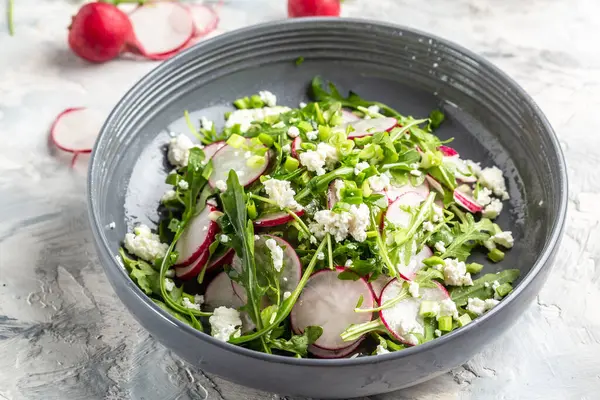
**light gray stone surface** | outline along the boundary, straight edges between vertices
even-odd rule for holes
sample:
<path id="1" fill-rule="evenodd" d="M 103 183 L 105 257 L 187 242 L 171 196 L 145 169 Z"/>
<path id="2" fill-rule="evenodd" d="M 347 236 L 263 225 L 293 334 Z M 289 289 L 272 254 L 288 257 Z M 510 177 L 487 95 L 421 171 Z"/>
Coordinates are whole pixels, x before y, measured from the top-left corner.
<path id="1" fill-rule="evenodd" d="M 87 221 L 84 198 L 86 162 L 84 158 L 71 170 L 66 159 L 49 148 L 46 135 L 53 118 L 65 107 L 83 105 L 109 109 L 137 79 L 156 65 L 152 62 L 121 60 L 101 65 L 89 65 L 73 57 L 66 46 L 66 28 L 79 3 L 65 0 L 19 0 L 15 5 L 17 36 L 9 39 L 3 16 L 0 22 L 0 398 L 13 400 L 30 399 L 278 399 L 275 395 L 253 391 L 206 375 L 186 365 L 151 338 L 130 316 L 113 292 L 97 262 Z M 557 130 L 567 158 L 571 188 L 567 231 L 552 275 L 537 299 L 512 329 L 465 365 L 441 377 L 402 392 L 372 397 L 379 400 L 431 399 L 600 399 L 600 173 L 600 53 L 598 49 L 600 3 L 596 0 L 346 0 L 343 14 L 390 21 L 428 31 L 459 43 L 487 57 L 515 78 L 537 101 Z M 220 31 L 285 17 L 285 0 L 240 0 L 224 2 Z"/>

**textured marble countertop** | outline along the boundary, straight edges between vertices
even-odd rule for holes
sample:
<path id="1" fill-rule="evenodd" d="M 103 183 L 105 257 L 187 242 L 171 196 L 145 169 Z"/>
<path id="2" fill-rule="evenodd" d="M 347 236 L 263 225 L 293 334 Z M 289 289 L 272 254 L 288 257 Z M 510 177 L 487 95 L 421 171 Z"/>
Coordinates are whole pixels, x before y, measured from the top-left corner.
<path id="1" fill-rule="evenodd" d="M 278 399 L 276 395 L 253 391 L 204 374 L 190 367 L 153 340 L 132 318 L 113 292 L 97 262 L 85 211 L 85 159 L 73 169 L 47 146 L 47 132 L 53 118 L 65 107 L 84 105 L 109 109 L 138 78 L 154 67 L 156 63 L 121 60 L 102 65 L 89 65 L 75 58 L 66 48 L 66 27 L 79 2 L 73 0 L 22 0 L 15 2 L 17 37 L 9 38 L 3 16 L 0 29 L 0 399 L 225 399 L 229 400 Z M 390 21 L 428 31 L 459 43 L 487 57 L 516 79 L 537 101 L 557 130 L 568 161 L 571 192 L 567 230 L 552 275 L 540 294 L 509 332 L 466 364 L 437 379 L 400 392 L 371 397 L 375 399 L 598 399 L 600 390 L 600 206 L 600 118 L 600 53 L 595 39 L 600 33 L 598 0 L 346 0 L 344 15 Z M 219 31 L 285 17 L 285 0 L 238 0 L 226 2 Z"/>

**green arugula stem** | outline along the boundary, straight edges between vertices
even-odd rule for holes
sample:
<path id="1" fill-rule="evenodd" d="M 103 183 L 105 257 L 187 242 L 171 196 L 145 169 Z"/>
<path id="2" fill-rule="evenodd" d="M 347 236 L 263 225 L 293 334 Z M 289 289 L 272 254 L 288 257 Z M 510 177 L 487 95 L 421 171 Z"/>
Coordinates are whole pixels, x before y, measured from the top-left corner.
<path id="1" fill-rule="evenodd" d="M 380 306 L 378 307 L 366 309 L 359 308 L 355 308 L 355 310 L 354 311 L 358 313 L 363 312 L 378 312 L 382 310 L 387 309 L 393 306 L 403 300 L 409 297 L 408 291 L 403 287 L 399 295 L 396 297 L 392 299 L 387 301 Z"/>
<path id="2" fill-rule="evenodd" d="M 370 215 L 371 223 L 376 233 L 376 242 L 379 250 L 379 254 L 382 259 L 388 268 L 391 277 L 396 278 L 398 277 L 398 273 L 395 266 L 391 261 L 389 257 L 389 253 L 383 239 L 376 222 L 374 212 L 370 209 Z"/>
<path id="3" fill-rule="evenodd" d="M 7 8 L 7 12 L 8 28 L 10 36 L 14 36 L 15 31 L 14 26 L 14 0 L 8 0 Z"/>
<path id="4" fill-rule="evenodd" d="M 329 269 L 334 270 L 334 264 L 332 246 L 331 236 L 328 232 L 326 238 L 327 239 L 328 255 L 328 257 Z"/>
<path id="5" fill-rule="evenodd" d="M 302 230 L 308 237 L 312 236 L 312 235 L 309 229 L 302 219 L 293 211 L 288 208 L 282 209 L 289 214 L 300 226 Z M 248 193 L 249 197 L 253 199 L 258 200 L 271 205 L 277 206 L 276 202 L 272 200 L 256 194 Z"/>
<path id="6" fill-rule="evenodd" d="M 385 329 L 385 326 L 379 317 L 378 319 L 361 324 L 351 326 L 343 332 L 340 336 L 345 341 L 352 341 L 356 340 L 364 335 L 364 334 Z"/>
<path id="7" fill-rule="evenodd" d="M 262 337 L 267 333 L 278 326 L 288 316 L 312 273 L 317 262 L 317 254 L 323 251 L 326 244 L 326 239 L 324 239 L 319 246 L 309 264 L 306 268 L 302 277 L 298 285 L 289 298 L 284 301 L 282 307 L 278 310 L 277 315 L 273 322 L 266 327 L 257 330 L 257 332 L 236 338 L 232 338 L 229 342 L 233 344 L 242 344 Z"/>
<path id="8" fill-rule="evenodd" d="M 299 201 L 303 199 L 310 194 L 312 190 L 323 192 L 325 188 L 329 183 L 335 179 L 339 178 L 352 176 L 354 173 L 354 169 L 350 167 L 341 167 L 323 175 L 313 178 L 305 188 L 296 195 L 295 200 Z"/>
<path id="9" fill-rule="evenodd" d="M 428 196 L 421 206 L 417 214 L 411 222 L 410 228 L 403 235 L 402 239 L 396 242 L 396 246 L 400 246 L 405 243 L 415 235 L 417 230 L 425 220 L 427 215 L 431 210 L 431 208 L 435 199 L 435 192 L 430 192 Z"/>
<path id="10" fill-rule="evenodd" d="M 409 123 L 403 126 L 402 129 L 394 133 L 394 136 L 389 139 L 393 142 L 396 141 L 401 135 L 414 126 L 424 123 L 429 121 L 429 119 L 422 119 L 420 120 L 416 120 Z"/>

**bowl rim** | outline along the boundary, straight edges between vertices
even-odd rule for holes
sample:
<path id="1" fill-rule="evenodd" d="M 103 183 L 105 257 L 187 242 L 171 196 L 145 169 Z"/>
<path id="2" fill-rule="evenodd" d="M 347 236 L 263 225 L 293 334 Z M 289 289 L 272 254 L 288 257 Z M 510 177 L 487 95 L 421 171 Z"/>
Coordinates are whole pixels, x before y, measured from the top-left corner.
<path id="1" fill-rule="evenodd" d="M 100 252 L 111 260 L 110 267 L 106 262 L 101 262 L 104 269 L 113 268 L 119 269 L 125 285 L 133 290 L 135 297 L 153 312 L 157 317 L 188 334 L 218 347 L 226 351 L 264 361 L 303 366 L 338 367 L 343 366 L 363 365 L 401 359 L 421 352 L 430 351 L 474 330 L 480 325 L 493 318 L 517 298 L 544 268 L 551 268 L 548 262 L 560 241 L 564 230 L 567 211 L 568 183 L 565 158 L 557 136 L 543 112 L 528 93 L 506 73 L 485 58 L 458 44 L 429 33 L 397 24 L 367 19 L 327 17 L 311 17 L 309 18 L 287 19 L 262 23 L 230 31 L 200 43 L 162 63 L 149 72 L 132 86 L 114 107 L 103 125 L 94 145 L 87 175 L 88 183 L 86 192 L 88 207 L 88 215 L 94 239 Z M 131 280 L 110 250 L 98 213 L 93 203 L 94 185 L 93 175 L 99 167 L 95 154 L 104 137 L 109 135 L 108 126 L 128 100 L 141 85 L 168 69 L 189 53 L 199 51 L 204 47 L 218 41 L 243 36 L 247 33 L 283 26 L 302 26 L 315 24 L 345 26 L 358 24 L 398 30 L 431 39 L 475 60 L 495 74 L 509 82 L 514 90 L 536 114 L 543 128 L 548 134 L 551 147 L 557 157 L 559 173 L 558 186 L 562 189 L 558 200 L 558 215 L 551 228 L 549 238 L 546 242 L 542 251 L 529 272 L 508 296 L 494 308 L 465 326 L 426 343 L 399 351 L 375 356 L 334 359 L 318 359 L 298 358 L 264 353 L 221 341 L 176 319 L 159 307 L 148 297 Z"/>

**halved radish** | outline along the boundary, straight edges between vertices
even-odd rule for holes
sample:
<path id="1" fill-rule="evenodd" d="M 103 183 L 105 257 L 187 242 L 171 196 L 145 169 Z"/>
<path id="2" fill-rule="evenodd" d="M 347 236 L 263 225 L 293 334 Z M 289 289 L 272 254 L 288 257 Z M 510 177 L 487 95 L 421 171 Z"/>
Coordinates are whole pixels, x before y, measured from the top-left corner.
<path id="1" fill-rule="evenodd" d="M 159 1 L 157 2 L 149 2 L 137 8 L 130 14 L 130 18 L 133 28 L 135 36 L 140 47 L 139 51 L 142 55 L 152 58 L 153 56 L 170 55 L 174 52 L 182 48 L 191 40 L 195 33 L 194 22 L 192 15 L 188 8 L 181 4 L 175 2 L 165 1 Z"/>
<path id="2" fill-rule="evenodd" d="M 227 249 L 224 253 L 212 258 L 208 265 L 207 270 L 209 270 L 214 269 L 223 265 L 231 264 L 235 251 L 231 248 Z"/>
<path id="3" fill-rule="evenodd" d="M 292 141 L 291 146 L 291 155 L 295 158 L 299 160 L 299 152 L 298 152 L 302 143 L 302 139 L 298 136 Z"/>
<path id="4" fill-rule="evenodd" d="M 285 211 L 278 211 L 280 212 L 271 213 L 260 217 L 253 222 L 256 227 L 271 227 L 285 224 L 293 220 L 293 217 Z M 304 210 L 300 210 L 295 212 L 297 216 L 301 216 L 304 214 Z"/>
<path id="5" fill-rule="evenodd" d="M 218 224 L 210 219 L 210 213 L 218 210 L 213 206 L 208 203 L 199 215 L 193 217 L 180 238 L 175 245 L 175 249 L 178 253 L 176 268 L 187 267 L 196 261 L 203 253 L 207 253 L 209 245 L 212 243 L 218 230 Z"/>
<path id="6" fill-rule="evenodd" d="M 438 192 L 443 194 L 444 190 L 443 191 L 443 187 L 440 182 L 438 182 L 435 178 L 428 174 L 427 176 L 426 174 L 426 180 L 429 186 L 429 187 Z"/>
<path id="7" fill-rule="evenodd" d="M 283 249 L 283 260 L 280 278 L 280 284 L 281 294 L 295 290 L 302 276 L 302 264 L 292 245 L 283 239 L 272 235 L 259 235 L 259 239 L 255 239 L 255 261 L 257 266 L 263 266 L 271 263 L 271 252 L 266 245 L 266 240 L 271 239 L 275 240 L 278 246 Z M 241 272 L 242 265 L 239 257 L 235 254 L 232 261 L 232 268 L 237 271 Z M 238 286 L 235 289 L 240 297 L 245 298 L 245 291 L 237 291 L 244 288 Z"/>
<path id="8" fill-rule="evenodd" d="M 457 156 L 459 153 L 454 149 L 450 147 L 443 145 L 442 145 L 438 147 L 438 149 L 443 155 L 448 157 Z"/>
<path id="9" fill-rule="evenodd" d="M 425 198 L 429 195 L 430 191 L 428 184 L 424 181 L 421 185 L 417 186 L 412 186 L 410 183 L 399 187 L 394 186 L 390 186 L 385 192 L 386 195 L 390 203 L 394 201 L 404 194 L 411 192 L 417 193 Z"/>
<path id="10" fill-rule="evenodd" d="M 370 287 L 366 280 L 360 278 L 355 281 L 338 279 L 338 275 L 347 269 L 338 266 L 335 270 L 320 270 L 311 276 L 291 312 L 291 321 L 294 332 L 302 333 L 307 326 L 319 326 L 323 327 L 323 333 L 313 345 L 326 350 L 337 350 L 346 348 L 355 343 L 344 341 L 340 336 L 350 325 L 363 323 L 371 320 L 372 312 L 354 312 L 361 295 L 363 299 L 362 308 L 373 308 L 374 301 Z"/>
<path id="11" fill-rule="evenodd" d="M 342 109 L 341 112 L 342 120 L 342 124 L 346 124 L 352 122 L 360 120 L 360 117 L 359 117 L 350 111 L 351 110 Z"/>
<path id="12" fill-rule="evenodd" d="M 432 251 L 428 246 L 423 246 L 420 252 L 411 256 L 410 261 L 407 266 L 401 262 L 397 265 L 397 269 L 400 274 L 404 279 L 411 280 L 415 278 L 417 272 L 422 269 L 424 265 L 422 261 L 434 255 Z M 412 252 L 416 251 L 416 249 Z"/>
<path id="13" fill-rule="evenodd" d="M 101 128 L 104 121 L 102 114 L 95 110 L 82 107 L 76 108 L 69 108 L 63 111 L 57 116 L 50 129 L 50 141 L 60 150 L 74 154 L 72 164 L 74 164 L 78 155 L 86 153 L 91 153 L 95 140 Z"/>
<path id="14" fill-rule="evenodd" d="M 204 147 L 203 151 L 205 155 L 205 159 L 207 160 L 212 158 L 216 152 L 222 148 L 226 145 L 226 141 L 219 141 L 210 144 Z"/>
<path id="15" fill-rule="evenodd" d="M 260 177 L 268 167 L 269 161 L 269 152 L 265 152 L 263 164 L 257 165 L 249 165 L 247 160 L 244 156 L 245 150 L 241 149 L 237 149 L 229 145 L 225 145 L 213 155 L 213 171 L 209 179 L 209 184 L 215 188 L 218 181 L 227 181 L 230 170 L 235 170 L 238 176 L 239 181 L 242 186 L 248 186 Z M 250 146 L 250 138 L 245 142 Z"/>
<path id="16" fill-rule="evenodd" d="M 462 192 L 458 190 L 454 190 L 453 197 L 457 204 L 463 208 L 473 213 L 482 212 L 483 208 L 475 199 L 468 194 Z"/>
<path id="17" fill-rule="evenodd" d="M 354 138 L 368 136 L 373 134 L 377 132 L 381 132 L 388 131 L 394 128 L 397 124 L 397 119 L 389 117 L 385 117 L 383 118 L 361 119 L 357 121 L 351 122 L 345 125 L 338 126 L 345 131 L 346 131 L 348 125 L 352 126 L 354 130 L 348 134 L 348 138 Z M 339 129 L 335 128 L 337 130 Z"/>
<path id="18" fill-rule="evenodd" d="M 347 347 L 341 349 L 335 350 L 331 350 L 323 349 L 313 345 L 309 345 L 308 351 L 316 357 L 325 359 L 329 359 L 342 358 L 348 356 L 358 348 L 362 341 L 363 340 L 358 340 L 351 345 Z"/>
<path id="19" fill-rule="evenodd" d="M 455 155 L 450 157 L 446 156 L 443 157 L 443 163 L 447 168 L 451 170 L 456 178 L 461 181 L 467 183 L 473 183 L 477 181 L 477 177 L 473 174 L 471 174 L 470 170 L 466 163 L 457 155 Z"/>
<path id="20" fill-rule="evenodd" d="M 230 279 L 226 272 L 221 272 L 214 277 L 208 285 L 204 295 L 205 304 L 206 304 L 210 311 L 221 306 L 237 309 L 245 305 L 247 301 L 245 297 L 241 298 L 233 288 L 239 285 Z M 255 325 L 246 312 L 241 312 L 242 326 L 242 331 L 247 332 L 254 329 Z"/>
<path id="21" fill-rule="evenodd" d="M 405 207 L 417 207 L 426 199 L 421 194 L 413 192 L 408 192 L 401 196 L 388 207 L 385 216 L 385 221 L 401 227 L 407 227 L 412 219 L 412 214 L 402 209 Z"/>
<path id="22" fill-rule="evenodd" d="M 380 311 L 380 318 L 383 324 L 390 333 L 398 340 L 406 344 L 411 345 L 417 344 L 416 338 L 412 333 L 418 333 L 423 334 L 424 330 L 424 323 L 423 319 L 419 314 L 420 305 L 423 300 L 440 301 L 451 298 L 448 293 L 438 282 L 436 288 L 420 288 L 420 298 L 409 297 L 404 299 L 390 307 Z M 400 295 L 402 288 L 403 280 L 399 279 L 394 279 L 387 284 L 382 293 L 380 301 L 383 304 L 394 299 Z"/>
<path id="23" fill-rule="evenodd" d="M 187 6 L 191 14 L 193 20 L 194 26 L 194 37 L 199 37 L 204 36 L 217 28 L 219 22 L 219 18 L 217 14 L 213 9 L 202 4 L 189 4 Z"/>

